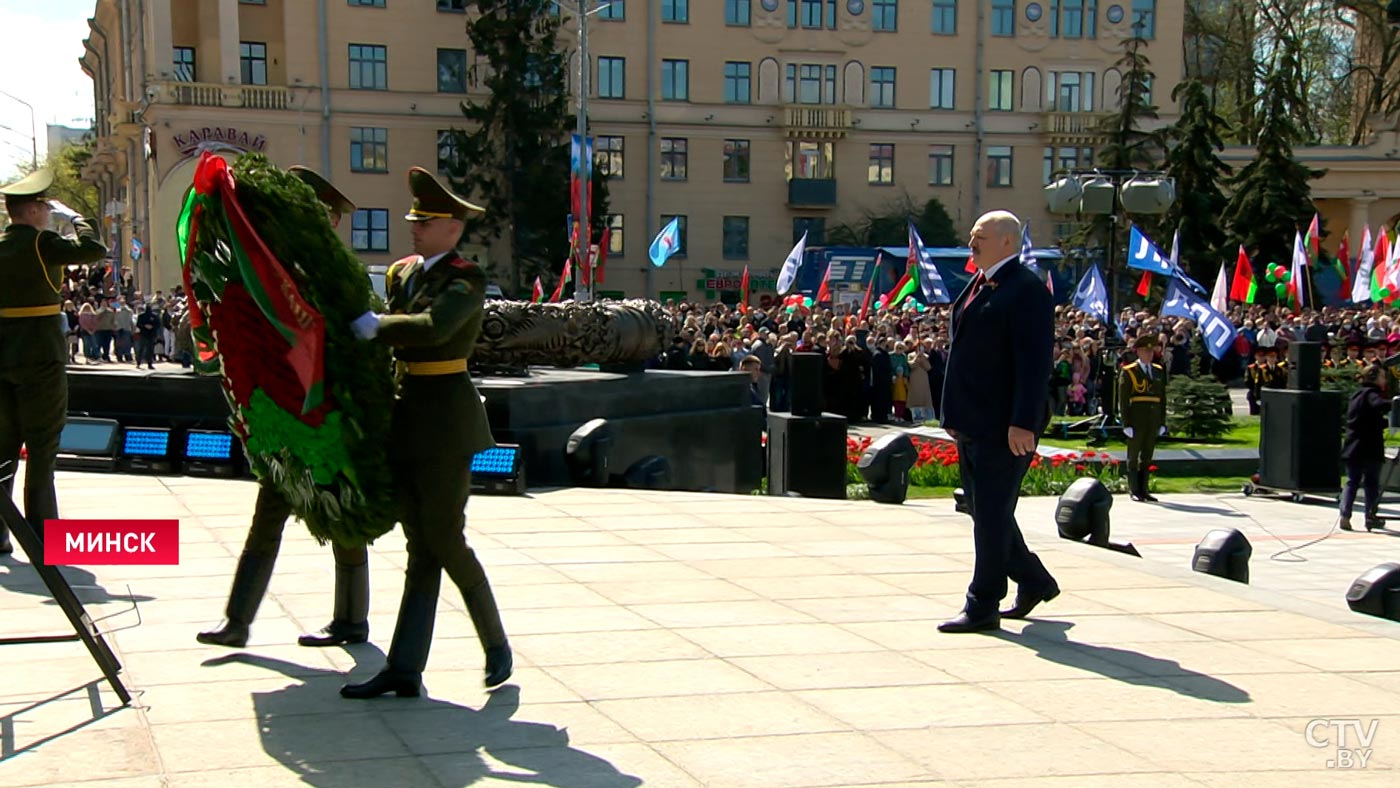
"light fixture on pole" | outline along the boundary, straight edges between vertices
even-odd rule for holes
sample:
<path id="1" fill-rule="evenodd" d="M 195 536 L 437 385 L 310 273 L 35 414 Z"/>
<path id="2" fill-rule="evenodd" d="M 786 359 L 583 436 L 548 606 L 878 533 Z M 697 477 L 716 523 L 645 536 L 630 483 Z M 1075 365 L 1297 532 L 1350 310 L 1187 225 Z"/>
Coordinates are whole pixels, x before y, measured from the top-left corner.
<path id="1" fill-rule="evenodd" d="M 36 115 L 34 107 L 30 104 L 14 95 L 4 91 L 0 91 L 0 95 L 7 97 L 25 106 L 28 110 L 31 117 L 31 163 L 33 168 L 37 169 L 37 130 Z"/>

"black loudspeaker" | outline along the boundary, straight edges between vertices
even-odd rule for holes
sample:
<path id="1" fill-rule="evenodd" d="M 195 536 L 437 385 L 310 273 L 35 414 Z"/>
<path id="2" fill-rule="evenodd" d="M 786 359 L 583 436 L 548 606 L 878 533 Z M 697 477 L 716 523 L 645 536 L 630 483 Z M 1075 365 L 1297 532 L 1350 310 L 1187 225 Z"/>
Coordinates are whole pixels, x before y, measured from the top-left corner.
<path id="1" fill-rule="evenodd" d="M 825 359 L 823 354 L 802 352 L 791 354 L 791 377 L 790 392 L 791 414 L 797 416 L 820 416 L 824 409 L 823 380 L 822 376 Z"/>
<path id="2" fill-rule="evenodd" d="M 1217 529 L 1209 532 L 1195 548 L 1192 564 L 1193 571 L 1204 573 L 1247 584 L 1249 580 L 1248 562 L 1252 554 L 1252 547 L 1243 533 L 1237 529 Z"/>
<path id="3" fill-rule="evenodd" d="M 847 481 L 846 420 L 838 416 L 803 416 L 771 411 L 768 415 L 768 430 L 769 472 L 768 491 L 770 495 L 798 494 L 806 497 L 844 499 Z"/>
<path id="4" fill-rule="evenodd" d="M 1057 530 L 1061 538 L 1077 541 L 1087 540 L 1091 544 L 1102 547 L 1108 544 L 1110 528 L 1109 511 L 1113 502 L 1112 495 L 1099 480 L 1091 478 L 1081 478 L 1072 483 L 1058 501 L 1055 513 Z"/>
<path id="5" fill-rule="evenodd" d="M 1319 391 L 1321 387 L 1322 344 L 1314 342 L 1296 342 L 1289 343 L 1287 352 L 1288 370 L 1287 389 L 1302 391 Z"/>
<path id="6" fill-rule="evenodd" d="M 1372 568 L 1353 582 L 1346 593 L 1346 598 L 1349 608 L 1356 612 L 1392 620 L 1400 620 L 1400 563 L 1385 563 Z"/>
<path id="7" fill-rule="evenodd" d="M 1267 488 L 1304 492 L 1333 493 L 1340 489 L 1340 446 L 1342 431 L 1342 404 L 1340 392 L 1263 389 L 1261 393 L 1260 485 Z"/>
<path id="8" fill-rule="evenodd" d="M 867 484 L 871 500 L 878 502 L 900 504 L 906 499 L 910 471 L 916 463 L 918 451 L 909 435 L 902 433 L 890 433 L 876 441 L 863 453 L 856 464 L 858 471 Z"/>

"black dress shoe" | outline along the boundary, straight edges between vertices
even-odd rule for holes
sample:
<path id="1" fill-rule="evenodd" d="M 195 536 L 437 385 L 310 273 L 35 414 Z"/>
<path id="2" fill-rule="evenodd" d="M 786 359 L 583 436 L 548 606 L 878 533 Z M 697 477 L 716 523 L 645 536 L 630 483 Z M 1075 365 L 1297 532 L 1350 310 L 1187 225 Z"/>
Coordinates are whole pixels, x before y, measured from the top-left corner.
<path id="1" fill-rule="evenodd" d="M 1145 502 L 1158 502 L 1159 499 L 1147 492 L 1144 492 L 1141 497 L 1141 500 Z"/>
<path id="2" fill-rule="evenodd" d="M 310 633 L 299 636 L 297 641 L 299 645 L 309 647 L 327 647 L 348 644 L 364 643 L 368 640 L 369 628 L 368 622 L 353 624 L 334 620 L 329 624 L 316 633 Z"/>
<path id="3" fill-rule="evenodd" d="M 218 629 L 198 633 L 197 641 L 204 644 L 239 648 L 246 647 L 249 636 L 249 625 L 232 621 L 225 621 Z"/>
<path id="4" fill-rule="evenodd" d="M 938 630 L 947 633 L 964 633 L 988 631 L 993 631 L 1000 628 L 1000 615 L 994 611 L 985 615 L 974 617 L 970 616 L 968 612 L 964 611 L 955 618 L 938 625 Z"/>
<path id="5" fill-rule="evenodd" d="M 399 673 L 386 669 L 364 683 L 343 685 L 340 691 L 341 696 L 350 699 L 369 699 L 393 692 L 399 697 L 418 697 L 421 693 L 421 676 Z"/>
<path id="6" fill-rule="evenodd" d="M 488 688 L 496 687 L 509 679 L 513 671 L 513 656 L 509 645 L 486 648 L 486 658 L 484 686 Z"/>
<path id="7" fill-rule="evenodd" d="M 1052 580 L 1049 586 L 1040 591 L 1028 593 L 1018 589 L 1014 606 L 1000 613 L 1002 618 L 1019 620 L 1027 617 L 1037 605 L 1043 602 L 1049 602 L 1059 595 L 1060 590 L 1057 584 Z"/>

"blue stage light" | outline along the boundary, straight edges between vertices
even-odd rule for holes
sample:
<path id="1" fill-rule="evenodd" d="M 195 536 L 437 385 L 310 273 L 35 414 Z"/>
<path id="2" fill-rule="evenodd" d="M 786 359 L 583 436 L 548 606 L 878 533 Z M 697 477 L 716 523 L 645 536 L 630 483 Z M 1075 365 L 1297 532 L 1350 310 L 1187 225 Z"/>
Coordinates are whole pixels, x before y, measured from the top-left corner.
<path id="1" fill-rule="evenodd" d="M 60 437 L 59 453 L 55 463 L 58 470 L 93 471 L 115 471 L 120 432 L 120 423 L 114 420 L 83 417 L 68 417 Z"/>
<path id="2" fill-rule="evenodd" d="M 518 445 L 502 444 L 474 455 L 470 465 L 473 492 L 479 492 L 491 494 L 524 494 L 527 486 L 523 466 L 523 455 Z"/>
<path id="3" fill-rule="evenodd" d="M 128 472 L 167 473 L 173 471 L 169 455 L 171 430 L 166 428 L 129 427 L 124 431 L 121 469 Z"/>
<path id="4" fill-rule="evenodd" d="M 192 459 L 226 461 L 232 459 L 233 435 L 226 432 L 209 432 L 192 430 L 187 433 L 186 439 L 185 458 Z"/>

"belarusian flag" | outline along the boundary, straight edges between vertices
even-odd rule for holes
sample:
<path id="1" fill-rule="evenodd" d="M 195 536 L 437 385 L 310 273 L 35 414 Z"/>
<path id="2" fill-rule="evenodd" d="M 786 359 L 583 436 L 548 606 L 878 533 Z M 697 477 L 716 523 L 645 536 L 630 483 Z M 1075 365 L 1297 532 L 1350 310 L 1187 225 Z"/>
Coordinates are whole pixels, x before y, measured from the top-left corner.
<path id="1" fill-rule="evenodd" d="M 1319 215 L 1315 213 L 1304 240 L 1306 250 L 1310 253 L 1305 257 L 1307 265 L 1311 265 L 1316 261 L 1320 260 L 1320 238 Z"/>
<path id="2" fill-rule="evenodd" d="M 1381 228 L 1377 234 L 1373 255 L 1374 261 L 1374 268 L 1371 278 L 1370 298 L 1372 302 L 1378 303 L 1384 302 L 1390 294 L 1386 287 L 1387 269 L 1389 261 L 1390 244 L 1388 234 L 1385 228 Z"/>
<path id="3" fill-rule="evenodd" d="M 566 259 L 559 281 L 550 299 L 550 303 L 557 303 L 562 296 L 565 284 L 568 282 L 571 276 L 571 260 Z"/>
<path id="4" fill-rule="evenodd" d="M 897 308 L 903 299 L 914 293 L 918 286 L 917 278 L 914 274 L 915 270 L 914 265 L 909 265 L 904 275 L 890 292 L 881 298 L 881 308 L 890 309 Z"/>
<path id="5" fill-rule="evenodd" d="M 531 303 L 539 303 L 543 301 L 544 295 L 541 278 L 537 276 L 532 288 Z"/>
<path id="6" fill-rule="evenodd" d="M 749 298 L 750 278 L 747 264 L 744 269 L 741 281 L 741 297 L 740 310 L 741 314 L 746 314 L 748 306 Z"/>
<path id="7" fill-rule="evenodd" d="M 1351 276 L 1352 268 L 1350 259 L 1349 240 L 1349 229 L 1344 234 L 1339 246 L 1337 264 L 1337 271 L 1341 280 L 1340 299 L 1347 300 L 1351 291 Z"/>
<path id="8" fill-rule="evenodd" d="M 1242 244 L 1238 250 L 1237 261 L 1230 289 L 1229 300 L 1254 304 L 1257 292 L 1257 284 L 1251 264 Z"/>
<path id="9" fill-rule="evenodd" d="M 817 304 L 831 303 L 832 299 L 829 280 L 831 271 L 831 263 L 829 263 L 819 287 L 816 297 L 814 300 Z"/>
<path id="10" fill-rule="evenodd" d="M 1144 298 L 1149 297 L 1151 290 L 1151 271 L 1144 270 L 1141 278 L 1136 290 L 1137 294 Z"/>

